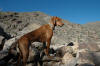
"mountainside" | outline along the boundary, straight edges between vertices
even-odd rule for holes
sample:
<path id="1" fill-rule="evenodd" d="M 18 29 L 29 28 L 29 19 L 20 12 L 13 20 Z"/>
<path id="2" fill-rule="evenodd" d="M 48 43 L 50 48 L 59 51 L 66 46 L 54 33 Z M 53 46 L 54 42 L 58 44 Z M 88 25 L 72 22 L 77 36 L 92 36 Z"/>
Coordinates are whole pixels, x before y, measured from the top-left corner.
<path id="1" fill-rule="evenodd" d="M 95 21 L 97 22 L 90 22 L 86 24 L 82 25 L 90 29 L 94 29 L 95 31 L 95 29 L 100 30 L 98 29 L 100 26 L 100 21 Z"/>
<path id="2" fill-rule="evenodd" d="M 25 32 L 27 33 L 27 31 L 29 32 L 37 28 L 38 25 L 38 27 L 44 24 L 48 24 L 50 19 L 50 15 L 49 17 L 48 15 L 38 11 L 36 12 L 25 12 L 21 13 L 13 12 L 0 12 L 0 26 L 4 31 L 5 32 L 12 37 L 16 36 L 22 33 L 26 33 Z M 92 30 L 88 29 L 85 27 L 79 24 L 74 24 L 68 21 L 64 20 L 63 21 L 64 25 L 65 24 L 64 26 L 60 28 L 61 27 L 56 27 L 55 31 L 54 32 L 54 37 L 56 38 L 52 39 L 52 42 L 59 44 L 61 43 L 62 44 L 69 43 L 69 42 L 78 40 L 78 42 L 88 42 L 92 41 L 95 42 L 100 42 L 99 39 L 100 41 L 100 38 L 98 36 L 99 29 L 98 32 L 95 32 L 95 30 Z"/>
<path id="3" fill-rule="evenodd" d="M 100 21 L 96 21 L 98 22 L 92 22 L 82 25 L 88 29 L 94 30 L 100 38 L 100 28 L 99 30 L 100 26 Z"/>
<path id="4" fill-rule="evenodd" d="M 82 25 L 78 24 L 74 24 L 66 20 L 61 19 L 64 24 L 62 27 L 56 26 L 54 31 L 52 32 L 54 33 L 52 38 L 50 47 L 49 52 L 50 56 L 53 56 L 53 60 L 52 58 L 48 58 L 45 54 L 43 50 L 44 50 L 43 44 L 39 42 L 36 42 L 32 43 L 31 47 L 29 47 L 29 54 L 27 62 L 27 66 L 100 66 L 100 31 L 99 26 L 100 28 L 100 22 L 90 23 Z M 14 42 L 23 35 L 27 33 L 36 29 L 45 24 L 48 24 L 50 21 L 51 16 L 48 15 L 38 11 L 34 12 L 24 12 L 20 13 L 16 12 L 0 12 L 0 66 L 15 66 L 17 63 L 18 58 L 19 54 L 18 47 Z M 11 46 L 11 53 L 9 53 L 9 49 Z"/>

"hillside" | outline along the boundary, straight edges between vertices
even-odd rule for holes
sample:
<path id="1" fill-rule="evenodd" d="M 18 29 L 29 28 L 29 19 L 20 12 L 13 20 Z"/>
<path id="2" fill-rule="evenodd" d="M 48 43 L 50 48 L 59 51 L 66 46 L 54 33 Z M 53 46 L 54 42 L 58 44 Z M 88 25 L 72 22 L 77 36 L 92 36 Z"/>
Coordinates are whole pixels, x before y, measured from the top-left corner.
<path id="1" fill-rule="evenodd" d="M 92 22 L 82 25 L 88 29 L 94 30 L 100 38 L 100 28 L 99 30 L 100 26 L 100 21 L 96 21 L 98 22 Z"/>
<path id="2" fill-rule="evenodd" d="M 74 24 L 66 20 L 61 19 L 64 24 L 65 25 L 61 27 L 57 26 L 54 31 L 54 34 L 52 38 L 50 51 L 53 56 L 58 59 L 60 58 L 60 61 L 56 60 L 55 61 L 51 59 L 46 58 L 46 56 L 45 55 L 42 59 L 40 58 L 42 53 L 43 53 L 43 45 L 42 47 L 41 43 L 35 43 L 35 41 L 32 45 L 34 46 L 30 48 L 30 49 L 28 61 L 33 63 L 29 63 L 28 66 L 35 66 L 37 65 L 32 65 L 36 63 L 35 62 L 34 60 L 39 59 L 36 62 L 41 60 L 42 64 L 36 66 L 46 66 L 89 66 L 99 66 L 100 64 L 100 45 L 100 30 L 98 29 L 100 24 L 99 22 L 86 24 L 82 25 L 78 24 Z M 5 66 L 7 63 L 7 66 L 12 66 L 16 65 L 17 61 L 16 60 L 18 56 L 18 50 L 14 48 L 19 48 L 17 47 L 13 48 L 14 54 L 9 55 L 8 53 L 8 49 L 11 47 L 12 43 L 16 41 L 21 36 L 27 33 L 36 29 L 45 24 L 48 24 L 50 20 L 51 16 L 48 15 L 38 11 L 34 12 L 24 12 L 20 13 L 16 12 L 0 12 L 0 65 Z M 5 45 L 4 46 L 4 47 L 1 46 Z M 52 47 L 52 51 L 51 49 Z M 15 56 L 12 56 L 13 55 Z"/>
<path id="3" fill-rule="evenodd" d="M 5 32 L 11 36 L 12 37 L 16 36 L 24 29 L 29 25 L 35 24 L 38 25 L 48 24 L 49 20 L 49 16 L 48 15 L 41 12 L 29 12 L 31 13 L 27 12 L 22 13 L 12 12 L 0 12 L 0 27 L 4 29 L 4 33 Z M 68 21 L 64 20 L 63 19 L 63 23 L 65 23 L 65 24 L 62 28 L 56 27 L 56 30 L 54 32 L 54 36 L 58 37 L 60 37 L 56 39 L 58 39 L 56 42 L 61 43 L 62 40 L 62 44 L 68 43 L 69 42 L 78 40 L 80 42 L 85 42 L 94 41 L 98 42 L 98 38 L 97 40 L 98 37 L 95 31 L 93 30 L 87 29 L 82 26 L 78 24 L 74 24 Z M 34 30 L 35 28 L 32 29 L 32 28 L 26 30 Z M 56 41 L 52 41 L 54 42 Z"/>

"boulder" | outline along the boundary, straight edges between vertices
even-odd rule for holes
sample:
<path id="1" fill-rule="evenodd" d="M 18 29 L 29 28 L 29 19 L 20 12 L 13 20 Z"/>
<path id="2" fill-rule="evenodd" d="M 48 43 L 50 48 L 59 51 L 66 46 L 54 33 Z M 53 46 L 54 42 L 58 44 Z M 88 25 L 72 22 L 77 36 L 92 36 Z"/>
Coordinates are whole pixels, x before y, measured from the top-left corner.
<path id="1" fill-rule="evenodd" d="M 86 66 L 84 65 L 89 66 L 87 65 L 91 66 L 95 66 L 92 55 L 88 52 L 84 50 L 80 50 L 82 51 L 78 52 L 78 56 L 77 63 L 79 66 Z"/>
<path id="2" fill-rule="evenodd" d="M 69 53 L 65 53 L 65 54 L 62 59 L 62 64 L 63 62 L 64 66 L 75 66 L 77 62 L 75 57 L 73 57 L 73 55 Z"/>

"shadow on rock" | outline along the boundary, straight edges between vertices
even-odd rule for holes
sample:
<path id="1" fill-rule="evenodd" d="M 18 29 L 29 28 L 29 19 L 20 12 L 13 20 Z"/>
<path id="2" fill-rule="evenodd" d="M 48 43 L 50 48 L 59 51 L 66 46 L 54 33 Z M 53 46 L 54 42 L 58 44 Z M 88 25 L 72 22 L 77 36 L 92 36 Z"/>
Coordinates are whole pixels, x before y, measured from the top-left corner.
<path id="1" fill-rule="evenodd" d="M 1 42 L 0 46 L 0 50 L 2 50 L 4 45 L 5 41 L 11 38 L 11 35 L 10 35 L 5 32 L 4 31 L 2 27 L 0 27 L 0 36 L 4 37 L 5 38 L 1 39 L 0 43 Z"/>

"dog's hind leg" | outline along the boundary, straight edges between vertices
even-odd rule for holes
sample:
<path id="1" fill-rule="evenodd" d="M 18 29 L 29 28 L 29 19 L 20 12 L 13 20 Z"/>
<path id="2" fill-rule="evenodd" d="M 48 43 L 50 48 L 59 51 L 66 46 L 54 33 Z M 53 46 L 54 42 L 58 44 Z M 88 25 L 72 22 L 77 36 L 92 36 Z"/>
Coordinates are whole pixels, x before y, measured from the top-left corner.
<path id="1" fill-rule="evenodd" d="M 29 46 L 30 44 L 28 40 L 26 40 L 19 43 L 19 45 L 20 53 L 21 51 L 23 65 L 21 66 L 26 66 L 27 61 L 29 54 Z"/>
<path id="2" fill-rule="evenodd" d="M 22 58 L 23 62 L 23 66 L 26 66 L 27 61 L 29 53 L 29 50 L 25 50 L 27 51 L 23 54 L 23 60 Z"/>
<path id="3" fill-rule="evenodd" d="M 20 51 L 19 52 L 18 58 L 16 66 L 20 66 L 22 55 Z"/>

